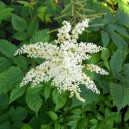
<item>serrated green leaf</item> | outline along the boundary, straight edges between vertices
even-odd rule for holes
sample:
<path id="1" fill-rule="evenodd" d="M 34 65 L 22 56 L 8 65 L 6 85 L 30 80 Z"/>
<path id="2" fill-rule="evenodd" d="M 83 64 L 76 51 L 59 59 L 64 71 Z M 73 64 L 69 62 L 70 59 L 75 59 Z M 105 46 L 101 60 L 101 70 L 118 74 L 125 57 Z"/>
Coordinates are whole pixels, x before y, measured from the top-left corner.
<path id="1" fill-rule="evenodd" d="M 8 57 L 10 58 L 14 56 L 14 52 L 17 50 L 16 46 L 12 44 L 13 43 L 6 41 L 8 40 L 0 40 L 0 52 L 7 57 Z"/>
<path id="2" fill-rule="evenodd" d="M 110 63 L 111 69 L 114 74 L 118 74 L 122 69 L 122 66 L 127 54 L 127 51 L 126 50 L 118 49 L 113 55 L 111 58 Z"/>
<path id="3" fill-rule="evenodd" d="M 127 105 L 129 105 L 129 89 L 127 88 L 123 85 L 117 84 L 115 83 L 111 83 L 110 86 L 111 96 L 112 94 L 114 104 L 117 106 L 118 110 L 119 110 L 123 108 Z"/>
<path id="4" fill-rule="evenodd" d="M 4 8 L 6 9 L 1 9 L 0 12 L 0 20 L 5 20 L 10 17 L 13 10 L 13 8 Z"/>
<path id="5" fill-rule="evenodd" d="M 129 14 L 123 11 L 117 10 L 116 13 L 116 19 L 117 23 L 121 24 L 122 25 L 126 25 L 124 26 L 129 27 L 129 21 L 128 23 L 129 19 Z"/>
<path id="6" fill-rule="evenodd" d="M 26 95 L 26 102 L 29 108 L 37 114 L 39 110 L 40 109 L 42 104 L 42 100 L 39 94 L 32 94 L 29 92 L 27 92 Z"/>
<path id="7" fill-rule="evenodd" d="M 0 72 L 2 72 L 7 69 L 8 69 L 11 64 L 9 60 L 3 57 L 0 57 Z"/>
<path id="8" fill-rule="evenodd" d="M 129 63 L 123 65 L 124 76 L 127 78 L 129 78 Z"/>
<path id="9" fill-rule="evenodd" d="M 15 30 L 20 31 L 18 32 L 22 32 L 27 28 L 27 24 L 25 20 L 25 19 L 22 18 L 22 17 L 15 15 L 13 15 L 12 18 L 12 24 Z"/>
<path id="10" fill-rule="evenodd" d="M 114 24 L 109 24 L 106 29 L 107 32 L 109 33 L 113 33 L 115 29 L 115 28 Z"/>
<path id="11" fill-rule="evenodd" d="M 56 121 L 58 118 L 57 114 L 55 112 L 51 111 L 49 111 L 48 114 L 50 116 L 52 120 Z"/>
<path id="12" fill-rule="evenodd" d="M 44 29 L 46 30 L 42 30 L 35 33 L 30 41 L 30 43 L 43 42 L 48 42 L 50 37 L 48 33 L 47 35 L 48 29 Z"/>
<path id="13" fill-rule="evenodd" d="M 13 88 L 10 94 L 10 102 L 9 103 L 13 102 L 14 101 L 23 95 L 26 89 L 25 85 L 24 87 L 17 86 L 19 87 L 15 87 L 14 90 Z"/>
<path id="14" fill-rule="evenodd" d="M 128 32 L 126 31 L 125 27 L 117 25 L 116 23 L 115 25 L 115 30 L 122 35 L 128 38 L 129 36 Z"/>
<path id="15" fill-rule="evenodd" d="M 10 91 L 13 87 L 16 87 L 14 86 L 21 82 L 22 78 L 23 78 L 23 74 L 20 68 L 18 67 L 10 67 L 8 70 L 0 74 L 0 94 L 2 92 L 6 92 Z"/>
<path id="16" fill-rule="evenodd" d="M 109 34 L 105 31 L 101 31 L 101 36 L 104 48 L 105 47 L 107 47 L 108 43 L 109 45 L 110 39 Z"/>
<path id="17" fill-rule="evenodd" d="M 116 32 L 112 32 L 110 35 L 111 38 L 115 44 L 118 48 L 127 48 L 127 46 L 128 46 L 126 41 L 118 34 Z"/>
<path id="18" fill-rule="evenodd" d="M 20 41 L 26 40 L 28 37 L 27 32 L 16 32 L 15 34 L 14 32 L 13 38 L 14 38 Z"/>
<path id="19" fill-rule="evenodd" d="M 61 94 L 56 90 L 58 89 L 54 89 L 52 93 L 52 97 L 53 101 L 56 105 L 55 110 L 56 111 L 63 107 L 65 104 L 67 100 L 67 96 L 66 92 L 64 93 L 63 91 Z"/>
<path id="20" fill-rule="evenodd" d="M 28 69 L 27 68 L 27 64 L 28 65 L 27 61 L 24 56 L 20 55 L 13 58 L 14 63 L 20 67 L 24 70 Z"/>
<path id="21" fill-rule="evenodd" d="M 14 109 L 13 107 L 12 107 L 9 112 L 9 114 L 11 118 L 12 121 L 14 122 L 19 121 L 19 122 L 24 120 L 27 116 L 27 110 L 26 109 L 22 107 L 18 107 Z"/>

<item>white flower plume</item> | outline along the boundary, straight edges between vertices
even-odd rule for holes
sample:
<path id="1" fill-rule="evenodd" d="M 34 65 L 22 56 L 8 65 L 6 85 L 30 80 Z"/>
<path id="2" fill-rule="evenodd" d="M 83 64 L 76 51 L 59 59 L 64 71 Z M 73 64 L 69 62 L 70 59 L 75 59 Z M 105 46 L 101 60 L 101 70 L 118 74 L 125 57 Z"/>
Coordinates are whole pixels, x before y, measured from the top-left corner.
<path id="1" fill-rule="evenodd" d="M 22 54 L 27 54 L 28 57 L 38 58 L 38 57 L 47 59 L 46 60 L 46 61 L 35 68 L 32 68 L 26 75 L 23 79 L 21 83 L 21 87 L 31 82 L 33 86 L 34 86 L 44 81 L 48 81 L 52 80 L 52 85 L 56 86 L 60 93 L 63 91 L 69 91 L 70 93 L 70 97 L 71 97 L 75 94 L 77 98 L 81 101 L 85 101 L 80 95 L 81 90 L 80 89 L 79 84 L 85 84 L 86 87 L 94 92 L 99 93 L 99 91 L 96 86 L 94 82 L 84 72 L 83 74 L 83 68 L 86 67 L 82 65 L 82 60 L 87 60 L 91 58 L 90 54 L 92 53 L 96 53 L 105 49 L 92 43 L 88 43 L 84 42 L 77 43 L 78 36 L 88 27 L 88 23 L 89 21 L 90 20 L 86 19 L 85 20 L 80 23 L 79 23 L 72 29 L 71 25 L 69 22 L 65 21 L 63 23 L 63 27 L 61 27 L 58 31 L 56 43 L 61 44 L 59 45 L 55 45 L 47 43 L 48 42 L 44 43 L 41 42 L 34 44 L 25 45 L 16 51 L 15 55 Z M 91 71 L 91 72 L 95 72 L 103 75 L 107 75 L 109 73 L 95 65 L 91 64 L 87 64 L 87 69 Z"/>

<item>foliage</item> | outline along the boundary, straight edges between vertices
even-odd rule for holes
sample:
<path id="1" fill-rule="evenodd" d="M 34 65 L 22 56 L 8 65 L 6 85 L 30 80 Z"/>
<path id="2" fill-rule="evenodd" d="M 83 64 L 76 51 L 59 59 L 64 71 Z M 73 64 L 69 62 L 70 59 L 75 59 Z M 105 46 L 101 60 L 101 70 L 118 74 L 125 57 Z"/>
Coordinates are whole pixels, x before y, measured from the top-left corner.
<path id="1" fill-rule="evenodd" d="M 105 128 L 110 129 L 129 129 L 129 107 L 128 109 L 129 101 L 129 49 L 128 50 L 129 42 L 129 6 L 127 0 L 104 0 L 106 1 L 98 0 L 71 0 L 71 3 L 66 0 L 58 0 L 57 3 L 53 0 L 46 0 L 48 1 L 40 0 L 30 1 L 14 0 L 6 1 L 2 0 L 0 3 L 0 72 L 0 129 L 73 129 L 101 129 Z M 63 20 L 74 20 L 73 24 L 86 17 L 90 18 L 90 28 L 81 35 L 79 40 L 83 41 L 92 42 L 107 48 L 106 50 L 98 54 L 94 54 L 92 58 L 88 61 L 104 67 L 110 72 L 110 76 L 103 77 L 96 74 L 89 73 L 89 76 L 94 80 L 102 94 L 97 95 L 87 89 L 83 89 L 81 95 L 87 100 L 84 104 L 79 102 L 74 98 L 68 98 L 68 93 L 59 94 L 55 88 L 50 86 L 50 82 L 44 82 L 34 87 L 27 86 L 25 87 L 19 87 L 20 82 L 27 71 L 44 61 L 40 59 L 31 59 L 25 56 L 13 56 L 16 49 L 25 44 L 35 43 L 36 41 L 50 42 L 54 40 L 56 36 L 56 29 L 59 28 Z"/>

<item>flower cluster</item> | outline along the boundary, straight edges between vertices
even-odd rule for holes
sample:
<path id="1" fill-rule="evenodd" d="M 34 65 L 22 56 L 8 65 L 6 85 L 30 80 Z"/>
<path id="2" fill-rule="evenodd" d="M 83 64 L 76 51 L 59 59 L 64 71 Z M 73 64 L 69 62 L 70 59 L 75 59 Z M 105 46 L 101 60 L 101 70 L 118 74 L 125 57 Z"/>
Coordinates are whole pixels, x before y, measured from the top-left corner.
<path id="1" fill-rule="evenodd" d="M 108 75 L 108 72 L 98 66 L 97 66 L 93 64 L 87 64 L 87 69 L 91 71 L 91 72 L 95 72 L 102 75 Z"/>
<path id="2" fill-rule="evenodd" d="M 86 87 L 94 92 L 99 93 L 99 91 L 96 86 L 94 82 L 83 71 L 84 65 L 82 64 L 82 60 L 87 60 L 91 58 L 90 54 L 92 53 L 96 53 L 105 49 L 92 43 L 88 43 L 84 42 L 77 43 L 78 35 L 82 33 L 87 26 L 88 28 L 88 21 L 87 19 L 79 23 L 75 26 L 73 30 L 71 30 L 71 26 L 69 22 L 65 21 L 63 22 L 63 26 L 62 28 L 58 30 L 58 38 L 55 43 L 60 43 L 60 45 L 45 43 L 40 42 L 35 44 L 25 45 L 16 51 L 15 55 L 22 54 L 27 54 L 28 57 L 35 58 L 39 57 L 44 59 L 45 57 L 46 61 L 35 68 L 32 68 L 26 75 L 21 83 L 21 87 L 31 82 L 33 86 L 35 86 L 41 82 L 44 81 L 48 81 L 52 80 L 52 85 L 55 85 L 60 93 L 63 91 L 69 91 L 70 93 L 70 97 L 71 97 L 75 94 L 77 98 L 81 101 L 85 101 L 80 95 L 81 90 L 80 89 L 79 85 L 84 83 Z M 103 69 L 95 65 L 91 64 L 87 64 L 87 69 L 91 71 L 95 71 L 95 72 L 103 75 L 107 75 L 108 73 Z"/>

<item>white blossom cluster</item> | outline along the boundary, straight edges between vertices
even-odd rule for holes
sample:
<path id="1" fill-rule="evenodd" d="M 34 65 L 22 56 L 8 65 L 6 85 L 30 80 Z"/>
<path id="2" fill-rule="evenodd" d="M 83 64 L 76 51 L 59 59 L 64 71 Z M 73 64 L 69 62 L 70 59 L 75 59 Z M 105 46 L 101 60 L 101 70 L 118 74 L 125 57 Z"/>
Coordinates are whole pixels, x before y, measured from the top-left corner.
<path id="1" fill-rule="evenodd" d="M 87 64 L 87 69 L 91 71 L 91 72 L 95 72 L 102 75 L 108 75 L 109 73 L 105 70 L 102 68 L 100 68 L 100 67 L 93 64 Z"/>
<path id="2" fill-rule="evenodd" d="M 80 89 L 79 85 L 84 83 L 86 87 L 94 92 L 99 93 L 99 91 L 96 87 L 95 83 L 90 78 L 90 77 L 83 72 L 83 68 L 86 67 L 82 64 L 82 60 L 90 59 L 92 57 L 88 54 L 100 52 L 105 49 L 92 43 L 88 43 L 84 42 L 77 43 L 77 41 L 78 35 L 82 33 L 87 26 L 88 28 L 88 21 L 87 19 L 79 23 L 75 26 L 73 30 L 71 30 L 71 26 L 69 22 L 65 21 L 63 22 L 63 26 L 58 32 L 58 38 L 55 43 L 60 43 L 60 45 L 55 45 L 47 43 L 48 42 L 44 43 L 40 42 L 35 44 L 25 45 L 16 51 L 15 55 L 22 54 L 27 54 L 28 57 L 35 58 L 39 57 L 44 59 L 45 57 L 46 61 L 35 68 L 32 68 L 26 75 L 21 83 L 21 86 L 27 85 L 30 81 L 34 87 L 35 86 L 41 82 L 45 81 L 49 81 L 52 80 L 52 85 L 56 86 L 60 93 L 63 91 L 69 91 L 70 93 L 70 97 L 71 97 L 75 94 L 77 98 L 81 101 L 85 101 L 80 95 L 81 90 Z M 108 73 L 103 69 L 99 67 L 92 64 L 87 64 L 87 69 L 91 71 L 95 71 L 95 72 L 103 75 L 107 75 Z"/>

